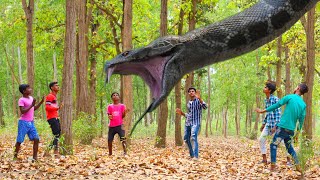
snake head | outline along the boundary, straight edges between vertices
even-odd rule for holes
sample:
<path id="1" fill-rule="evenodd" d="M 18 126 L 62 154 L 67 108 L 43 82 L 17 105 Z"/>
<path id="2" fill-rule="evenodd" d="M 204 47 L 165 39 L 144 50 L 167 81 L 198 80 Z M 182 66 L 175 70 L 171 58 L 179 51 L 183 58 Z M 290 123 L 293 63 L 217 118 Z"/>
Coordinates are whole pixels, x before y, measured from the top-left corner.
<path id="1" fill-rule="evenodd" d="M 137 75 L 141 77 L 146 83 L 149 87 L 152 95 L 153 101 L 148 110 L 149 113 L 154 110 L 169 94 L 171 90 L 174 86 L 180 79 L 184 75 L 178 74 L 180 73 L 176 70 L 180 68 L 173 63 L 172 65 L 171 60 L 179 50 L 179 40 L 180 40 L 178 36 L 169 36 L 161 38 L 154 41 L 147 46 L 142 48 L 126 51 L 116 56 L 116 57 L 105 63 L 106 81 L 109 82 L 112 74 L 129 75 Z"/>

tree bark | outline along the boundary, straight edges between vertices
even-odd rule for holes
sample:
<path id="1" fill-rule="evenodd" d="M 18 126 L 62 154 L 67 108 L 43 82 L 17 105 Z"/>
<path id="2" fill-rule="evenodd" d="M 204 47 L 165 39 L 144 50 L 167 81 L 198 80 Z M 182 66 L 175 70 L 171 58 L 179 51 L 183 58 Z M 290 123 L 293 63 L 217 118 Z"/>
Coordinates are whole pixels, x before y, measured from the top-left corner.
<path id="1" fill-rule="evenodd" d="M 26 21 L 27 31 L 27 73 L 28 83 L 33 89 L 34 87 L 34 67 L 33 48 L 33 24 L 34 6 L 34 0 L 29 0 L 28 5 L 27 4 L 26 0 L 22 0 L 22 3 L 23 9 L 25 13 L 27 22 Z"/>
<path id="2" fill-rule="evenodd" d="M 64 137 L 66 152 L 62 152 L 68 154 L 72 154 L 73 149 L 72 147 L 73 143 L 72 138 L 72 122 L 73 116 L 72 118 L 73 108 L 72 100 L 73 84 L 73 73 L 75 60 L 76 40 L 76 21 L 77 17 L 76 12 L 76 0 L 66 0 L 66 29 L 64 49 L 64 57 L 63 76 L 62 80 L 61 99 L 61 103 L 65 106 L 62 106 L 61 110 L 62 134 Z"/>
<path id="3" fill-rule="evenodd" d="M 17 49 L 18 53 L 18 64 L 19 70 L 18 68 L 19 72 L 18 70 L 19 74 L 19 83 L 20 85 L 23 81 L 22 76 L 22 72 L 21 57 L 21 52 L 20 47 L 19 45 Z"/>
<path id="4" fill-rule="evenodd" d="M 158 129 L 157 127 L 156 140 L 155 147 L 160 148 L 164 148 L 166 145 L 166 129 L 168 117 L 168 102 L 166 98 L 160 105 L 159 110 Z M 166 35 L 167 35 L 167 1 L 169 0 L 161 0 L 161 4 L 160 25 L 160 36 L 162 37 Z"/>
<path id="5" fill-rule="evenodd" d="M 210 66 L 208 66 L 207 69 L 208 85 L 208 93 L 207 108 L 207 112 L 208 110 L 207 114 L 206 123 L 205 132 L 205 136 L 208 137 L 208 134 L 209 124 L 211 120 L 211 114 L 210 107 L 211 109 L 210 105 L 211 106 L 210 102 L 211 96 L 211 87 L 210 72 Z"/>
<path id="6" fill-rule="evenodd" d="M 76 67 L 77 86 L 76 90 L 78 91 L 78 95 L 76 101 L 76 110 L 77 116 L 80 112 L 84 112 L 90 114 L 91 107 L 93 106 L 89 100 L 88 91 L 89 91 L 88 84 L 88 70 L 87 72 L 88 64 L 88 37 L 89 25 L 91 18 L 92 13 L 91 11 L 91 7 L 87 9 L 87 0 L 79 0 L 78 25 L 78 52 L 79 54 L 77 59 L 76 60 Z M 94 94 L 91 94 L 91 96 L 95 96 L 95 92 Z"/>
<path id="7" fill-rule="evenodd" d="M 54 75 L 53 81 L 57 81 L 57 68 L 56 57 L 56 53 L 54 50 L 53 57 L 53 71 L 54 71 L 53 75 Z"/>
<path id="8" fill-rule="evenodd" d="M 285 87 L 285 94 L 287 95 L 291 93 L 291 67 L 289 57 L 289 51 L 288 46 L 285 46 L 285 60 L 286 64 L 285 68 L 286 72 L 285 70 L 286 74 Z"/>
<path id="9" fill-rule="evenodd" d="M 130 111 L 126 114 L 126 116 L 124 120 L 124 129 L 126 133 L 128 133 L 131 127 L 131 125 L 133 117 L 133 89 L 132 76 L 121 76 L 122 101 Z M 123 13 L 123 29 L 121 33 L 122 35 L 123 47 L 123 51 L 126 51 L 132 49 L 132 0 L 124 0 L 123 3 L 123 8 L 124 6 Z M 128 138 L 128 143 L 129 145 L 130 141 Z"/>
<path id="10" fill-rule="evenodd" d="M 276 81 L 277 91 L 277 95 L 280 99 L 282 96 L 282 91 L 281 87 L 282 81 L 281 77 L 282 61 L 282 34 L 277 40 L 277 57 L 279 58 L 277 63 L 276 66 Z"/>
<path id="11" fill-rule="evenodd" d="M 314 81 L 315 63 L 315 40 L 314 36 L 315 26 L 315 7 L 314 7 L 307 13 L 307 17 L 308 17 L 306 26 L 307 26 L 306 30 L 307 40 L 307 45 L 306 43 L 307 49 L 307 66 L 306 77 L 305 81 L 309 88 L 309 92 L 304 95 L 303 98 L 307 105 L 306 111 L 306 115 L 304 123 L 304 128 L 305 134 L 307 139 L 312 139 L 313 134 L 312 129 L 312 98 Z"/>
<path id="12" fill-rule="evenodd" d="M 237 104 L 236 109 L 235 113 L 236 112 L 235 116 L 236 130 L 236 135 L 239 136 L 241 131 L 240 128 L 241 127 L 240 124 L 240 116 L 241 118 L 240 113 L 240 106 L 241 104 L 240 93 L 238 93 Z"/>

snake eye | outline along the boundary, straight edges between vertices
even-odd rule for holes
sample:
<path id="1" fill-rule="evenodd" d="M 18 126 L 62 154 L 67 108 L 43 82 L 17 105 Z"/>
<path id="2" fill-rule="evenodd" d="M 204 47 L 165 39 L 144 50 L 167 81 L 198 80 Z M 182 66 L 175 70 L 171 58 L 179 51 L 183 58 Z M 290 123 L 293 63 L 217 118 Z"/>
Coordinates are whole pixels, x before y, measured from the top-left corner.
<path id="1" fill-rule="evenodd" d="M 127 56 L 129 53 L 129 51 L 126 51 L 122 53 L 123 56 Z"/>

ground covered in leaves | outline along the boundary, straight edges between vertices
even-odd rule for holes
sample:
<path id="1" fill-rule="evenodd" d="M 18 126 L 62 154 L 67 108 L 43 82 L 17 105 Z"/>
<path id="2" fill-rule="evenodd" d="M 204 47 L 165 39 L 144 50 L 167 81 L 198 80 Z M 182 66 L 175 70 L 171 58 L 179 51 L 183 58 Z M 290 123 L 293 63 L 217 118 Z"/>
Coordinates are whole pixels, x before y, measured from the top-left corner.
<path id="1" fill-rule="evenodd" d="M 32 142 L 26 141 L 22 146 L 18 161 L 13 161 L 13 147 L 15 140 L 12 138 L 2 137 L 0 143 L 0 179 L 233 179 L 300 179 L 300 173 L 295 171 L 293 167 L 287 166 L 285 157 L 284 148 L 280 149 L 278 155 L 278 167 L 276 172 L 269 172 L 269 167 L 259 163 L 261 159 L 257 142 L 244 138 L 228 137 L 230 138 L 216 137 L 212 137 L 208 138 L 200 137 L 200 157 L 198 160 L 190 159 L 188 155 L 188 151 L 185 146 L 177 147 L 174 144 L 174 140 L 169 138 L 167 144 L 167 148 L 160 149 L 154 148 L 154 140 L 150 139 L 133 139 L 128 155 L 123 156 L 121 146 L 115 142 L 114 153 L 113 157 L 108 155 L 107 146 L 107 142 L 105 138 L 95 139 L 91 145 L 80 145 L 78 144 L 74 146 L 74 155 L 63 156 L 58 159 L 51 157 L 42 157 L 45 146 L 45 142 L 41 142 L 39 151 L 39 159 L 36 163 L 29 160 L 32 155 Z M 320 156 L 316 154 L 309 162 L 309 167 L 305 174 L 305 179 L 320 179 Z"/>

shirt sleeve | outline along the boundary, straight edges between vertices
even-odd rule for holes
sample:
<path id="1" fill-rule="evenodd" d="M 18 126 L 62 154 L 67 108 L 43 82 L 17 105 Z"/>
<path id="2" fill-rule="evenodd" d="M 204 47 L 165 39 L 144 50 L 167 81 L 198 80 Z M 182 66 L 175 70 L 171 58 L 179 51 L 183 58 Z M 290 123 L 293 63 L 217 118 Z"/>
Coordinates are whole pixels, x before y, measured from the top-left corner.
<path id="1" fill-rule="evenodd" d="M 23 107 L 24 105 L 24 101 L 20 98 L 18 101 L 18 106 Z"/>
<path id="2" fill-rule="evenodd" d="M 55 100 L 53 96 L 49 94 L 46 98 L 46 104 L 45 109 L 48 111 L 54 111 L 60 109 L 57 107 L 52 106 L 53 101 Z"/>
<path id="3" fill-rule="evenodd" d="M 107 107 L 107 112 L 106 110 L 108 116 L 109 115 L 111 114 L 111 106 L 109 104 Z"/>
<path id="4" fill-rule="evenodd" d="M 305 107 L 299 118 L 299 123 L 298 130 L 300 131 L 301 130 L 304 123 L 304 121 L 306 114 L 306 109 Z"/>
<path id="5" fill-rule="evenodd" d="M 279 108 L 288 102 L 290 98 L 288 97 L 290 96 L 286 96 L 281 99 L 281 100 L 267 108 L 266 111 L 269 112 L 270 112 L 278 108 Z"/>

